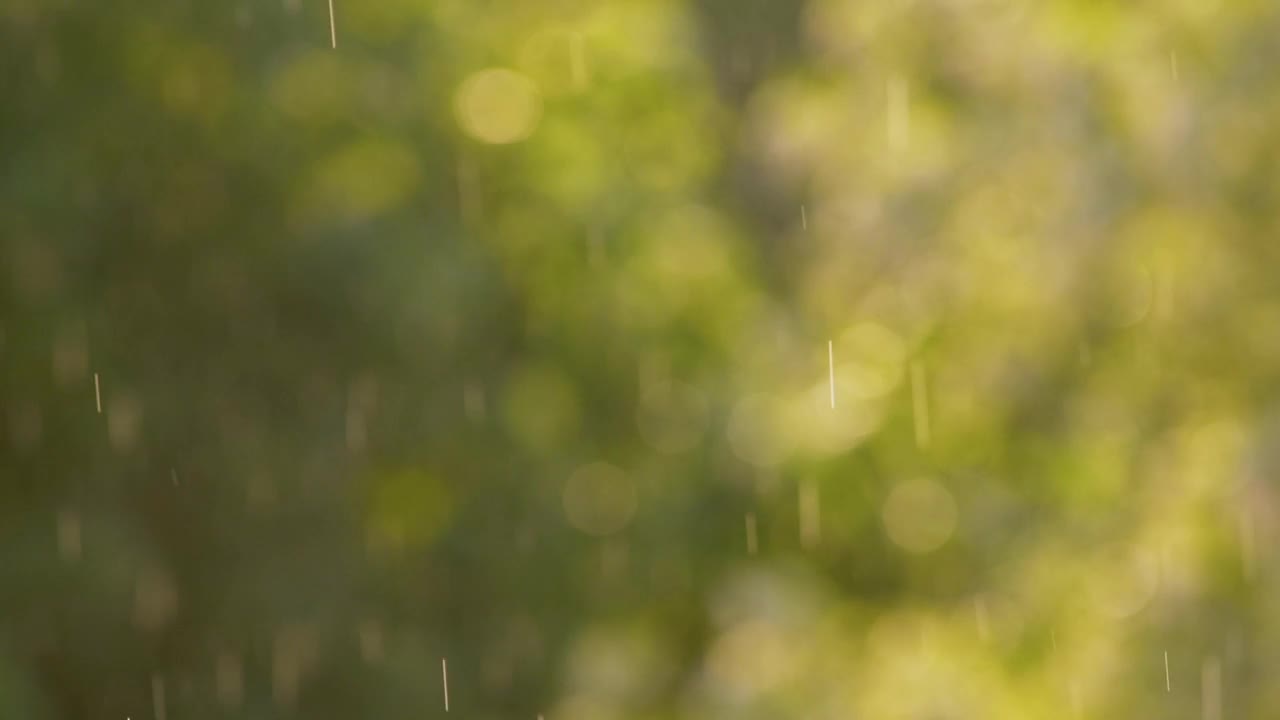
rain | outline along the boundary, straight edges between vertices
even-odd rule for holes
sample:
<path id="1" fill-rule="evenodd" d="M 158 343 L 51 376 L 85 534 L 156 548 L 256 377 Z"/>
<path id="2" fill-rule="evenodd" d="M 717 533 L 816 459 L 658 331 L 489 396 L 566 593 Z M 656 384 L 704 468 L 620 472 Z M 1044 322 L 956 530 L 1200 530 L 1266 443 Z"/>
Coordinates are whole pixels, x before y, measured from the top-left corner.
<path id="1" fill-rule="evenodd" d="M 1280 199 L 1280 87 L 1271 77 L 1280 10 L 1263 3 L 1143 4 L 824 0 L 414 1 L 100 4 L 14 0 L 0 7 L 0 144 L 0 718 L 602 719 L 1270 718 L 1280 714 L 1276 548 L 1280 495 L 1280 311 L 1274 209 Z"/>

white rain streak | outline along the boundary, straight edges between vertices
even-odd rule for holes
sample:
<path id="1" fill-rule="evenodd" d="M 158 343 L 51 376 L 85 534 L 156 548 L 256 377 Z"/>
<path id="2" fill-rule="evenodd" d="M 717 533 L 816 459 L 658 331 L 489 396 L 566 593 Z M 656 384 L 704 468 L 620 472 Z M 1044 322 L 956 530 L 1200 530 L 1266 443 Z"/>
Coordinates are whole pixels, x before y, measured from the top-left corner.
<path id="1" fill-rule="evenodd" d="M 931 439 L 931 430 L 929 412 L 928 390 L 923 366 L 917 362 L 911 362 L 911 386 L 914 428 L 916 444 L 921 448 L 929 447 Z"/>
<path id="2" fill-rule="evenodd" d="M 102 413 L 102 407 L 99 374 L 95 372 L 94 375 L 94 380 L 95 398 L 97 411 L 98 415 Z"/>
<path id="3" fill-rule="evenodd" d="M 1202 705 L 1202 720 L 1222 720 L 1221 671 L 1221 662 L 1216 656 L 1211 656 L 1204 659 L 1202 664 L 1201 681 Z"/>
<path id="4" fill-rule="evenodd" d="M 1176 51 L 1170 51 L 1169 56 L 1170 72 L 1172 79 L 1176 82 L 1180 81 L 1180 78 L 1178 64 L 1178 60 Z"/>
<path id="5" fill-rule="evenodd" d="M 801 211 L 802 229 L 807 230 L 807 212 L 805 206 L 801 205 L 800 209 Z"/>
<path id="6" fill-rule="evenodd" d="M 336 27 L 333 0 L 328 0 L 328 5 L 331 35 L 331 47 L 336 49 Z"/>
<path id="7" fill-rule="evenodd" d="M 444 701 L 444 708 L 447 713 L 449 709 L 448 678 L 447 673 L 447 660 L 442 657 L 442 677 Z"/>
<path id="8" fill-rule="evenodd" d="M 829 340 L 828 344 L 829 356 L 829 376 L 830 398 L 831 409 L 835 409 L 836 404 L 835 395 L 834 358 L 833 341 Z"/>
<path id="9" fill-rule="evenodd" d="M 756 518 L 754 513 L 747 513 L 744 518 L 747 550 L 749 555 L 755 555 L 758 549 L 757 534 Z"/>
<path id="10" fill-rule="evenodd" d="M 799 518 L 800 542 L 802 547 L 807 550 L 815 548 L 820 540 L 820 500 L 817 486 L 811 482 L 801 484 L 799 492 Z"/>
<path id="11" fill-rule="evenodd" d="M 909 147 L 910 139 L 910 120 L 909 83 L 898 75 L 889 79 L 887 85 L 888 106 L 886 116 L 888 144 L 892 152 L 901 152 Z"/>
<path id="12" fill-rule="evenodd" d="M 1169 664 L 1168 653 L 1166 649 L 1163 654 L 1164 658 L 1164 666 L 1166 685 L 1166 693 L 1171 692 L 1171 682 Z"/>
<path id="13" fill-rule="evenodd" d="M 154 716 L 155 720 L 165 720 L 167 715 L 166 706 L 165 687 L 163 679 L 159 674 L 153 674 L 151 679 L 152 691 L 152 700 Z"/>

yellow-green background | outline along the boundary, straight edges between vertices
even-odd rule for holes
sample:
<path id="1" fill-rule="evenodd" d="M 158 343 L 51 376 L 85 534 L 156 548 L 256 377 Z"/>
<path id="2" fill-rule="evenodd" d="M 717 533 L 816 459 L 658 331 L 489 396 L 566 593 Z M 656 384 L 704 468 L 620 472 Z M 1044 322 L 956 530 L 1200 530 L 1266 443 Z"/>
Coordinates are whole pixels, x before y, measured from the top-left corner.
<path id="1" fill-rule="evenodd" d="M 0 717 L 150 719 L 161 694 L 166 718 L 443 718 L 442 658 L 448 659 L 450 716 L 478 719 L 799 719 L 1274 718 L 1280 713 L 1276 474 L 1280 469 L 1280 164 L 1280 9 L 1261 1 L 335 0 L 336 49 L 323 0 L 0 0 Z"/>

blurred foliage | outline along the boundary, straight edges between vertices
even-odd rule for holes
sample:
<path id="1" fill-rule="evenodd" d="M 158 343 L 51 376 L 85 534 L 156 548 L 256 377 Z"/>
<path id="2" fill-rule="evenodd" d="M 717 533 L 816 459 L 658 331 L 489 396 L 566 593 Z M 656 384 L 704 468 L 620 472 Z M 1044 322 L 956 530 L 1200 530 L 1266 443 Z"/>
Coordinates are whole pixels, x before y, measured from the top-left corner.
<path id="1" fill-rule="evenodd" d="M 810 0 L 334 0 L 336 48 L 324 2 L 0 0 L 0 368 L 0 716 L 20 718 L 424 718 L 444 715 L 441 659 L 448 659 L 450 711 L 469 718 L 1271 718 L 1280 704 L 1276 570 L 1280 300 L 1275 208 L 1280 195 L 1279 11 L 1269 3 L 1212 1 Z"/>

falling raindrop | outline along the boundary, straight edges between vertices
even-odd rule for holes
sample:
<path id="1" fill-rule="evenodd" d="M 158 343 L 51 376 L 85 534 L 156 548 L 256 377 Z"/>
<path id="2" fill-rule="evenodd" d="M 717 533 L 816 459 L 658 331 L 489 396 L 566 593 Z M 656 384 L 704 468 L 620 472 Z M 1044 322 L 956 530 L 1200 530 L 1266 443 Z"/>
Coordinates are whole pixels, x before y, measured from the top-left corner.
<path id="1" fill-rule="evenodd" d="M 443 690 L 444 708 L 447 713 L 449 710 L 449 698 L 448 687 L 447 664 L 447 660 L 442 657 L 442 678 Z"/>
<path id="2" fill-rule="evenodd" d="M 331 35 L 331 47 L 336 49 L 336 28 L 333 3 L 333 0 L 328 0 L 328 5 Z"/>

